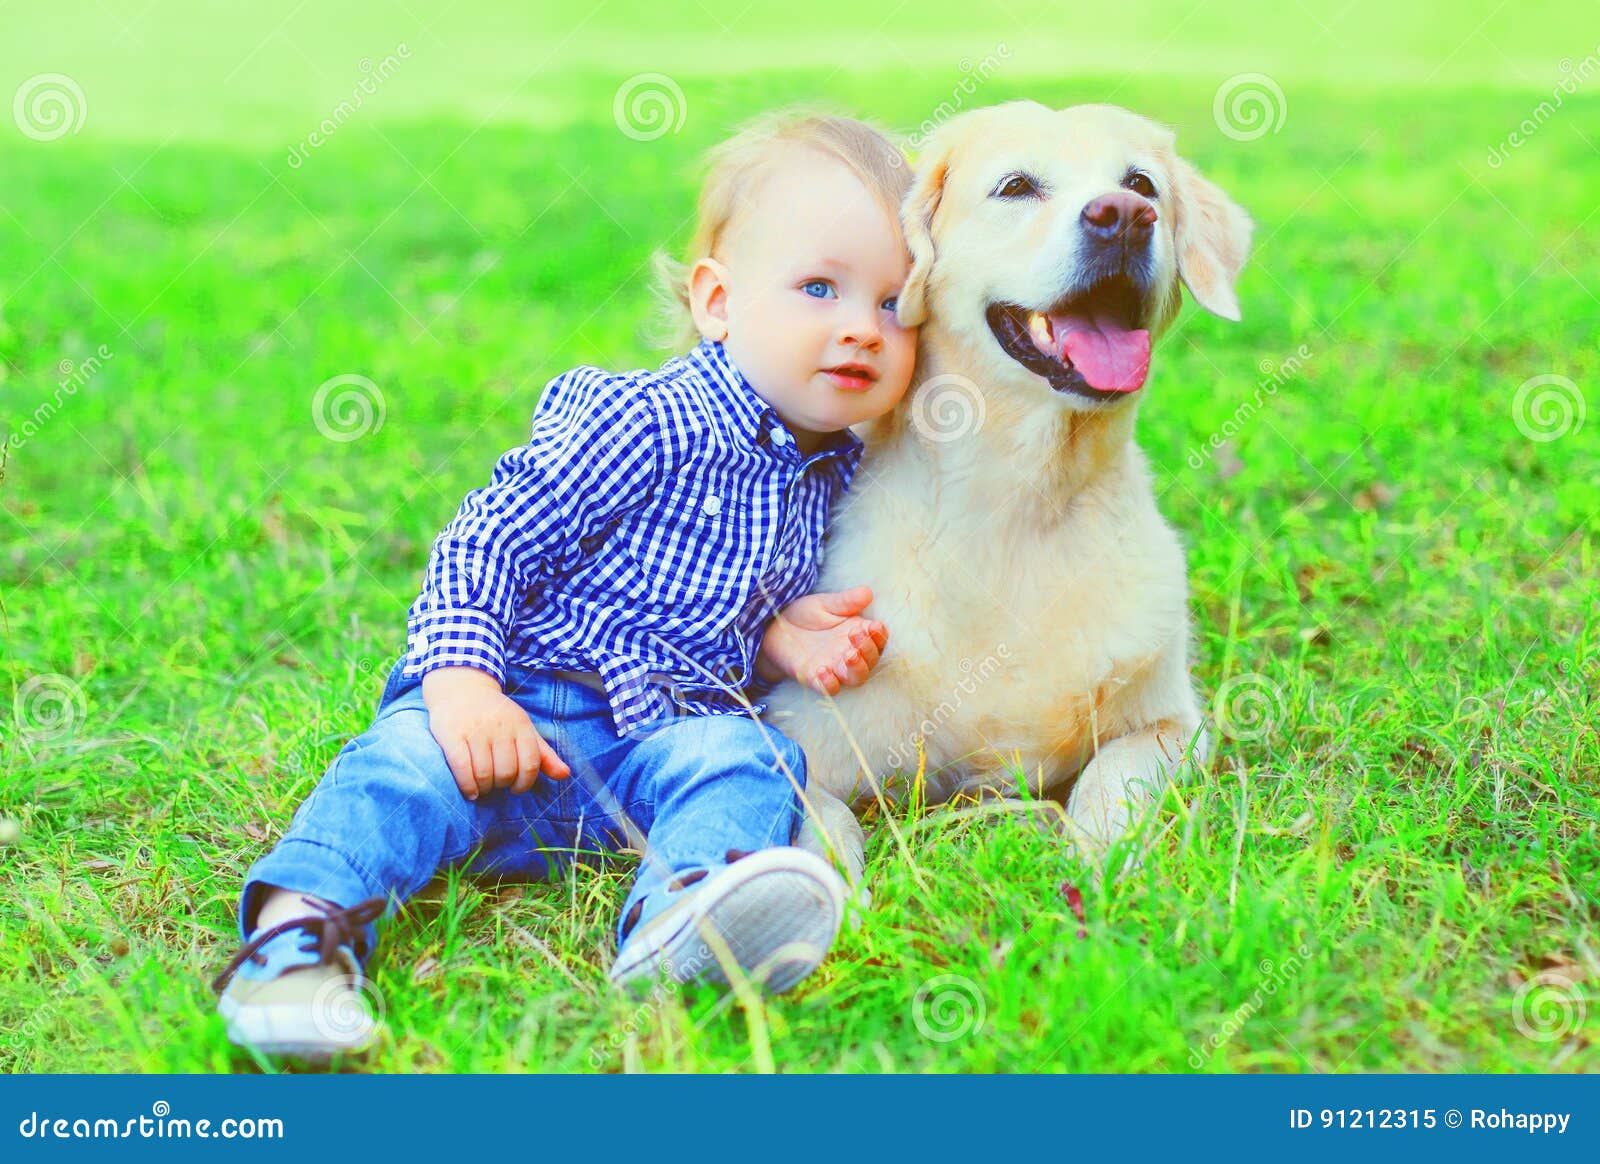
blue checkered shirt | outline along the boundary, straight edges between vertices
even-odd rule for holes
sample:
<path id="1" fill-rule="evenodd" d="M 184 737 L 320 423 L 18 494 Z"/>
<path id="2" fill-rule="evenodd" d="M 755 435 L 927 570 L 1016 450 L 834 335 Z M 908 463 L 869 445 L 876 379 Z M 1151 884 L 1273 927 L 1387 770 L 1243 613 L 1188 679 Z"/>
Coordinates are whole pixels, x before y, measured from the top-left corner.
<path id="1" fill-rule="evenodd" d="M 819 570 L 823 536 L 832 505 L 845 492 L 859 464 L 863 443 L 849 428 L 830 435 L 810 457 L 799 454 L 791 432 L 732 364 L 721 343 L 706 341 L 658 369 L 616 373 L 585 365 L 549 381 L 535 409 L 530 442 L 501 456 L 487 486 L 472 491 L 433 545 L 421 593 L 409 609 L 405 676 L 445 666 L 472 665 L 505 682 L 508 660 L 541 668 L 597 672 L 606 689 L 618 735 L 666 715 L 744 713 L 741 690 L 759 713 L 771 688 L 754 671 L 763 628 L 778 609 L 813 590 Z"/>

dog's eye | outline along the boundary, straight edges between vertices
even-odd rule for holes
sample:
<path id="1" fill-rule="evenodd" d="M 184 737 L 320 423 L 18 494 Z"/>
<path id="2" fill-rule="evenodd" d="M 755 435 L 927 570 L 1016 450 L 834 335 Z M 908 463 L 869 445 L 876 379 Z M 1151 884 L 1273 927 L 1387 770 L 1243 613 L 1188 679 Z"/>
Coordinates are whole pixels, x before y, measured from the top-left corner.
<path id="1" fill-rule="evenodd" d="M 1026 174 L 1015 173 L 1005 177 L 995 189 L 992 196 L 1005 199 L 1010 199 L 1035 196 L 1040 192 L 1037 183 Z"/>
<path id="2" fill-rule="evenodd" d="M 1148 175 L 1136 170 L 1131 170 L 1123 180 L 1122 185 L 1126 188 L 1148 199 L 1155 199 L 1157 195 L 1156 187 Z"/>

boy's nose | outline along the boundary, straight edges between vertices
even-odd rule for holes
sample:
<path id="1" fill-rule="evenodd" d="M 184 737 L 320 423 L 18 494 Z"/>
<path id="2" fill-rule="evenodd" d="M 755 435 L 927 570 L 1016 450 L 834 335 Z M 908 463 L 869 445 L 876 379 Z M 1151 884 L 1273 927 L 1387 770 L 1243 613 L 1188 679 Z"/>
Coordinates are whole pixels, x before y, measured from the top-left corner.
<path id="1" fill-rule="evenodd" d="M 869 313 L 851 321 L 844 329 L 841 335 L 841 342 L 858 346 L 875 345 L 881 341 L 881 329 L 874 314 Z"/>

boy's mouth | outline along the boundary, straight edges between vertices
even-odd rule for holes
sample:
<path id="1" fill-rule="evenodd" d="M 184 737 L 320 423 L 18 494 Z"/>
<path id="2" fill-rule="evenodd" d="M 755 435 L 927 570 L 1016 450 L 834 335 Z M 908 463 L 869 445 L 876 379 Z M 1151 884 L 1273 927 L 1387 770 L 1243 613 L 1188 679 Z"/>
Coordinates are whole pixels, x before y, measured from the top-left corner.
<path id="1" fill-rule="evenodd" d="M 867 389 L 878 380 L 877 373 L 863 364 L 850 363 L 823 369 L 822 370 L 836 386 L 848 391 L 858 391 Z"/>

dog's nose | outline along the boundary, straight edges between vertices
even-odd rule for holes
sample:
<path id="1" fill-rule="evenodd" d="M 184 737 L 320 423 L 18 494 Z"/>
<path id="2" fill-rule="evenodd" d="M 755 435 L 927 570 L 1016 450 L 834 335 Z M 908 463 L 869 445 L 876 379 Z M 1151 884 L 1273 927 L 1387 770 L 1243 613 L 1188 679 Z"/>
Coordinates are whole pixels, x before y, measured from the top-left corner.
<path id="1" fill-rule="evenodd" d="M 1154 207 L 1142 197 L 1129 191 L 1120 191 L 1095 198 L 1085 206 L 1081 213 L 1084 230 L 1092 237 L 1109 241 L 1122 236 L 1131 242 L 1141 242 L 1149 238 L 1158 216 Z"/>

